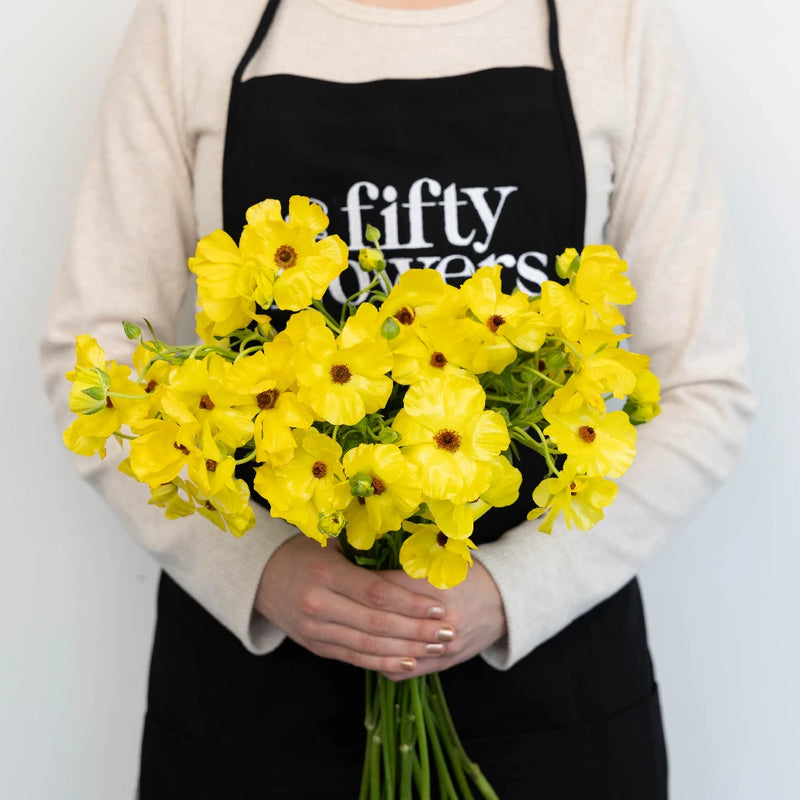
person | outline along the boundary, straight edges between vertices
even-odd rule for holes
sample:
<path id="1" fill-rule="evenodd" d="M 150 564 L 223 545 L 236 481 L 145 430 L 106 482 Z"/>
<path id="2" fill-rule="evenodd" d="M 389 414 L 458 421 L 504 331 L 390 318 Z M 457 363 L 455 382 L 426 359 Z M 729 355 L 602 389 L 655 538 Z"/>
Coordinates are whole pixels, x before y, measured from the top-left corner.
<path id="1" fill-rule="evenodd" d="M 162 340 L 175 341 L 190 279 L 185 264 L 199 238 L 221 226 L 236 238 L 250 204 L 304 193 L 320 203 L 356 258 L 367 222 L 382 229 L 390 273 L 432 267 L 457 284 L 484 264 L 502 263 L 504 286 L 532 293 L 554 273 L 554 254 L 587 243 L 610 243 L 627 259 L 639 299 L 627 312 L 632 349 L 648 354 L 662 385 L 662 415 L 639 431 L 638 456 L 605 520 L 588 534 L 557 528 L 549 538 L 525 520 L 538 467 L 528 463 L 520 503 L 482 518 L 476 564 L 462 585 L 444 592 L 395 572 L 372 573 L 350 564 L 335 547 L 322 548 L 258 506 L 256 528 L 237 541 L 195 517 L 165 521 L 108 457 L 78 466 L 162 568 L 140 771 L 141 798 L 352 798 L 357 790 L 363 741 L 362 666 L 398 679 L 440 670 L 461 737 L 503 800 L 559 791 L 560 797 L 666 798 L 666 753 L 636 571 L 708 497 L 733 466 L 753 404 L 745 370 L 746 346 L 720 193 L 702 130 L 699 105 L 671 17 L 655 0 L 347 0 L 193 0 L 140 0 L 109 82 L 77 209 L 72 243 L 53 295 L 41 347 L 47 387 L 63 427 L 68 421 L 64 373 L 73 363 L 75 334 L 88 330 L 120 361 L 131 351 L 118 321 L 148 317 Z M 347 294 L 347 280 L 330 288 L 333 304 Z"/>

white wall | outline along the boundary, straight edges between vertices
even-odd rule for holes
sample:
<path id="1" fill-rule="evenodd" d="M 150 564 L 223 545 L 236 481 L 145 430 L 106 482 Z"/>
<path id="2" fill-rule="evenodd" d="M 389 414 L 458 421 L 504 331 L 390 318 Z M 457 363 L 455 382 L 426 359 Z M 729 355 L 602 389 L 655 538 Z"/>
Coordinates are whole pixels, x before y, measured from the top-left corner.
<path id="1" fill-rule="evenodd" d="M 130 797 L 134 784 L 152 624 L 156 573 L 149 560 L 132 545 L 97 498 L 73 476 L 41 392 L 34 346 L 49 285 L 67 237 L 72 202 L 103 80 L 134 2 L 30 0 L 5 14 L 0 51 L 0 80 L 3 114 L 0 155 L 1 253 L 5 262 L 2 296 L 2 454 L 0 469 L 5 544 L 0 573 L 0 796 L 16 799 L 105 800 Z M 734 477 L 698 518 L 645 569 L 644 584 L 653 648 L 663 697 L 672 771 L 672 796 L 677 800 L 787 799 L 800 797 L 800 688 L 795 676 L 800 657 L 796 565 L 800 560 L 800 541 L 794 506 L 800 498 L 800 460 L 794 440 L 800 432 L 794 409 L 800 389 L 794 349 L 800 284 L 794 234 L 800 187 L 800 166 L 794 146 L 799 128 L 800 66 L 797 59 L 800 13 L 790 0 L 766 0 L 737 7 L 723 0 L 671 0 L 682 22 L 704 91 L 727 185 L 747 297 L 760 409 L 746 457 Z"/>

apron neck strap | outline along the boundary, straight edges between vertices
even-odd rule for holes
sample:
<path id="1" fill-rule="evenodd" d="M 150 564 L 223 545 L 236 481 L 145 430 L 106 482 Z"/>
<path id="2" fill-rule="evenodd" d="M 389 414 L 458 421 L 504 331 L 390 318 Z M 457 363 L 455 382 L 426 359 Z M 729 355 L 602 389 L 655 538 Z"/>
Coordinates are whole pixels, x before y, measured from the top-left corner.
<path id="1" fill-rule="evenodd" d="M 248 47 L 238 65 L 233 77 L 233 84 L 234 88 L 240 84 L 243 74 L 249 63 L 261 45 L 265 38 L 274 18 L 276 12 L 280 4 L 280 0 L 268 0 L 267 5 L 257 28 Z"/>

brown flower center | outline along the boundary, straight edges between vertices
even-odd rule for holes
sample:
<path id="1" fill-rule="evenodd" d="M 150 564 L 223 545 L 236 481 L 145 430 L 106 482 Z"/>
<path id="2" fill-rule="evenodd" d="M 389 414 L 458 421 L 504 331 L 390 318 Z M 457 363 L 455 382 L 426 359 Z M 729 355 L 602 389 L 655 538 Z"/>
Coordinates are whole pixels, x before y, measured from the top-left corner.
<path id="1" fill-rule="evenodd" d="M 216 511 L 215 507 L 211 502 L 207 500 L 205 503 L 205 507 L 210 511 Z"/>
<path id="2" fill-rule="evenodd" d="M 394 318 L 403 325 L 411 325 L 415 318 L 415 314 L 413 310 L 412 310 L 407 307 L 402 307 L 394 316 Z"/>
<path id="3" fill-rule="evenodd" d="M 212 459 L 207 459 L 205 463 L 206 468 L 208 472 L 215 472 L 218 466 L 218 462 Z"/>
<path id="4" fill-rule="evenodd" d="M 211 410 L 216 406 L 208 395 L 204 395 L 200 398 L 199 404 L 200 408 L 207 410 Z"/>
<path id="5" fill-rule="evenodd" d="M 146 393 L 151 393 L 156 389 L 158 385 L 156 381 L 152 378 L 147 385 L 145 389 Z"/>
<path id="6" fill-rule="evenodd" d="M 583 426 L 579 427 L 578 434 L 582 440 L 588 443 L 592 443 L 596 438 L 596 431 L 592 426 Z"/>
<path id="7" fill-rule="evenodd" d="M 487 321 L 487 326 L 492 332 L 496 332 L 500 326 L 506 323 L 506 319 L 501 315 L 497 314 L 491 316 Z"/>
<path id="8" fill-rule="evenodd" d="M 330 372 L 331 378 L 335 384 L 345 384 L 349 382 L 352 376 L 352 374 L 347 366 L 342 364 L 332 365 Z"/>
<path id="9" fill-rule="evenodd" d="M 257 395 L 256 401 L 260 410 L 270 410 L 274 408 L 280 393 L 277 389 L 271 389 L 262 392 Z"/>
<path id="10" fill-rule="evenodd" d="M 106 396 L 105 400 L 105 404 L 107 408 L 113 409 L 114 407 L 113 403 L 110 397 Z"/>
<path id="11" fill-rule="evenodd" d="M 448 540 L 448 537 L 442 532 L 440 530 L 437 534 L 437 542 L 441 547 L 445 547 Z"/>
<path id="12" fill-rule="evenodd" d="M 455 431 L 447 429 L 442 429 L 434 437 L 434 442 L 439 449 L 443 449 L 450 452 L 454 452 L 459 449 L 461 441 L 460 435 Z"/>
<path id="13" fill-rule="evenodd" d="M 324 478 L 327 473 L 327 467 L 325 463 L 320 461 L 316 461 L 312 467 L 312 473 L 315 478 L 320 479 Z"/>
<path id="14" fill-rule="evenodd" d="M 447 364 L 447 359 L 443 353 L 436 351 L 431 354 L 430 361 L 431 366 L 441 369 Z"/>
<path id="15" fill-rule="evenodd" d="M 361 497 L 357 497 L 357 500 L 360 505 L 364 506 L 366 503 L 365 498 Z"/>
<path id="16" fill-rule="evenodd" d="M 375 495 L 382 495 L 386 491 L 386 487 L 384 483 L 377 477 L 372 477 L 372 486 Z"/>
<path id="17" fill-rule="evenodd" d="M 184 445 L 174 441 L 173 447 L 178 450 L 185 455 L 189 455 L 190 453 L 189 449 Z"/>
<path id="18" fill-rule="evenodd" d="M 576 482 L 572 481 L 569 486 L 571 496 L 576 496 L 577 494 L 577 487 Z"/>
<path id="19" fill-rule="evenodd" d="M 274 261 L 280 270 L 283 270 L 294 266 L 297 262 L 297 252 L 289 245 L 282 245 L 275 251 Z"/>

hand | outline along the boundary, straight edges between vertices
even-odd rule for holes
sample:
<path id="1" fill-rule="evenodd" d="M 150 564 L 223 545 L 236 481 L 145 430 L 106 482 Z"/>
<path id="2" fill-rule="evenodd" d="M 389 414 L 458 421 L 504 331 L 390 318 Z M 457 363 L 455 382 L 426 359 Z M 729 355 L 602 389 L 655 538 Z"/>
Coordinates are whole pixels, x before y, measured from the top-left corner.
<path id="1" fill-rule="evenodd" d="M 441 621 L 455 631 L 454 636 L 443 654 L 438 658 L 425 657 L 418 659 L 416 667 L 399 676 L 387 674 L 389 678 L 408 678 L 436 671 L 441 671 L 464 661 L 476 655 L 505 636 L 507 632 L 506 620 L 500 593 L 490 574 L 477 559 L 464 581 L 456 586 L 445 590 L 438 590 L 425 581 L 411 578 L 402 571 L 379 572 L 385 579 L 399 588 L 422 592 L 437 600 L 440 605 L 447 609 Z"/>
<path id="2" fill-rule="evenodd" d="M 334 543 L 325 548 L 302 534 L 286 541 L 272 556 L 264 569 L 254 605 L 256 609 L 299 644 L 317 655 L 336 659 L 398 679 L 408 677 L 417 669 L 420 659 L 433 663 L 449 649 L 453 633 L 451 625 L 441 622 L 448 611 L 443 599 L 450 596 L 436 590 L 426 582 L 416 581 L 409 585 L 402 585 L 393 580 L 393 573 L 371 571 L 350 563 Z"/>

